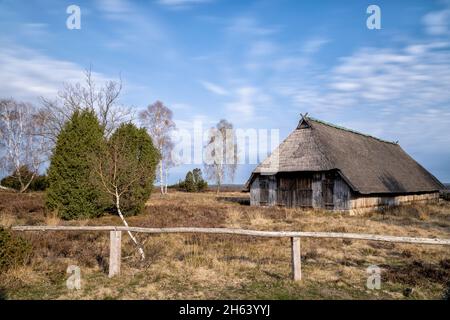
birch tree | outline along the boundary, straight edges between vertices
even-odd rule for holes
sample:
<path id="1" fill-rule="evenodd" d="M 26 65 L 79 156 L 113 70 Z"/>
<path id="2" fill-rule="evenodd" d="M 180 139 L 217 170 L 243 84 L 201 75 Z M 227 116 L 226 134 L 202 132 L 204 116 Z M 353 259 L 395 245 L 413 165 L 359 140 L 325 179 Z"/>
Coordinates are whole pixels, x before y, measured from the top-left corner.
<path id="1" fill-rule="evenodd" d="M 2 99 L 0 102 L 0 154 L 1 162 L 5 171 L 13 173 L 13 177 L 18 180 L 20 187 L 19 192 L 25 192 L 38 174 L 41 167 L 48 159 L 49 153 L 48 143 L 45 136 L 41 135 L 43 128 L 40 118 L 37 115 L 37 109 L 31 104 L 18 102 L 13 99 Z M 22 174 L 28 171 L 23 168 L 27 168 L 31 174 Z"/>
<path id="2" fill-rule="evenodd" d="M 150 195 L 153 185 L 156 166 L 159 160 L 159 155 L 150 138 L 145 129 L 139 129 L 131 123 L 121 125 L 113 134 L 107 144 L 107 148 L 102 152 L 94 154 L 92 158 L 93 175 L 93 179 L 99 186 L 110 200 L 110 203 L 114 205 L 117 213 L 125 226 L 129 226 L 124 216 L 138 213 L 142 210 Z M 143 261 L 145 259 L 145 255 L 141 245 L 132 233 L 128 231 L 130 237 L 137 247 Z"/>
<path id="3" fill-rule="evenodd" d="M 238 162 L 237 151 L 237 143 L 234 130 L 232 124 L 226 120 L 221 119 L 217 125 L 209 130 L 208 141 L 205 147 L 205 160 L 204 165 L 207 178 L 216 184 L 216 193 L 220 193 L 220 187 L 227 178 L 233 182 Z"/>
<path id="4" fill-rule="evenodd" d="M 55 142 L 58 135 L 64 125 L 71 117 L 75 111 L 86 110 L 94 111 L 98 118 L 100 123 L 104 128 L 107 138 L 122 122 L 131 121 L 133 117 L 132 109 L 120 104 L 119 100 L 122 89 L 122 80 L 109 80 L 105 82 L 99 87 L 94 79 L 91 69 L 87 69 L 84 74 L 84 81 L 75 83 L 64 83 L 56 98 L 52 99 L 41 97 L 42 105 L 39 114 L 40 119 L 44 126 L 43 134 L 52 141 Z"/>
<path id="5" fill-rule="evenodd" d="M 160 185 L 160 190 L 161 194 L 167 193 L 168 170 L 173 164 L 171 155 L 174 145 L 170 134 L 175 130 L 176 126 L 173 120 L 173 112 L 160 101 L 157 101 L 150 105 L 138 115 L 142 126 L 146 128 L 152 139 L 155 146 L 160 153 L 161 159 L 158 166 L 159 174 L 158 178 Z"/>

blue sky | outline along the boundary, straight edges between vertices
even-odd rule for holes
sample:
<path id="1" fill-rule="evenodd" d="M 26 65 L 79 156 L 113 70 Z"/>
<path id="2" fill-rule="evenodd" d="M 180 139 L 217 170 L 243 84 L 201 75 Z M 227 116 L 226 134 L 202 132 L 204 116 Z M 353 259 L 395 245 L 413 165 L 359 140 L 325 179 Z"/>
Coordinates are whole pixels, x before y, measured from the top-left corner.
<path id="1" fill-rule="evenodd" d="M 279 129 L 281 140 L 294 129 L 302 113 L 392 141 L 398 140 L 403 148 L 442 181 L 450 181 L 450 1 L 250 1 L 196 0 L 124 1 L 0 0 L 0 96 L 16 98 L 37 103 L 39 96 L 55 96 L 63 82 L 81 81 L 83 70 L 91 65 L 99 81 L 123 77 L 124 90 L 121 102 L 138 110 L 159 99 L 173 110 L 178 128 L 190 130 L 194 121 L 202 121 L 204 127 L 209 127 L 225 117 L 238 128 Z M 81 9 L 81 30 L 66 29 L 66 7 L 76 3 Z M 366 27 L 367 7 L 376 3 L 381 9 L 381 30 L 370 30 Z M 240 165 L 234 183 L 244 183 L 255 165 Z M 184 176 L 189 166 L 184 165 L 173 169 L 170 176 L 172 182 Z"/>

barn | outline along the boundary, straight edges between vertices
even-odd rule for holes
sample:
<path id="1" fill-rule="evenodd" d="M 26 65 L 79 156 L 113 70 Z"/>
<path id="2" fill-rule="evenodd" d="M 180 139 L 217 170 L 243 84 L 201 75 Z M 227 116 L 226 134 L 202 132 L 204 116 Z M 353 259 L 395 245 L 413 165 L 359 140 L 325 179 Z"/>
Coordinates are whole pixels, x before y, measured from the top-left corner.
<path id="1" fill-rule="evenodd" d="M 405 203 L 435 201 L 439 200 L 439 190 L 443 189 L 443 185 L 429 172 L 406 153 L 398 143 L 383 140 L 303 115 L 296 129 L 273 151 L 271 155 L 256 167 L 245 185 L 245 190 L 250 192 L 250 205 L 312 208 L 357 213 Z"/>

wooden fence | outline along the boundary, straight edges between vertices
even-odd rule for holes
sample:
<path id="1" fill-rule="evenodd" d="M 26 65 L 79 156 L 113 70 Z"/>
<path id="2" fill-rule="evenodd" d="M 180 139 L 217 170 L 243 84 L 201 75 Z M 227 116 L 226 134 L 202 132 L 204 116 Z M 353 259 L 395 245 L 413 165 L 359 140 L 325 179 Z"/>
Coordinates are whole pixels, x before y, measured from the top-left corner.
<path id="1" fill-rule="evenodd" d="M 135 227 L 113 226 L 16 226 L 11 228 L 16 231 L 110 231 L 110 237 L 109 278 L 120 274 L 121 258 L 121 245 L 122 231 L 154 234 L 167 233 L 195 233 L 218 234 L 226 234 L 248 236 L 280 238 L 281 237 L 291 237 L 292 272 L 293 279 L 297 281 L 301 280 L 301 263 L 300 238 L 334 238 L 358 240 L 383 241 L 387 242 L 404 243 L 431 245 L 450 245 L 450 239 L 425 238 L 405 237 L 392 236 L 368 234 L 346 233 L 322 232 L 303 232 L 281 231 L 264 231 L 224 228 L 195 228 L 187 227 L 165 228 L 149 228 Z"/>

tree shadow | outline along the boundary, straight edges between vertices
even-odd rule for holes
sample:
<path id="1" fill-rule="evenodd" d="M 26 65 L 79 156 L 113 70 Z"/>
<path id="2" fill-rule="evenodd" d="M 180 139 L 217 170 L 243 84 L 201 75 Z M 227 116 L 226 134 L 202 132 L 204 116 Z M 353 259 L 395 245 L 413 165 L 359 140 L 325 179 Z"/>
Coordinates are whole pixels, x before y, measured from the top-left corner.
<path id="1" fill-rule="evenodd" d="M 217 200 L 220 201 L 226 202 L 237 203 L 241 205 L 249 206 L 250 204 L 250 199 L 246 197 L 227 197 L 223 196 L 225 197 L 218 197 Z"/>

